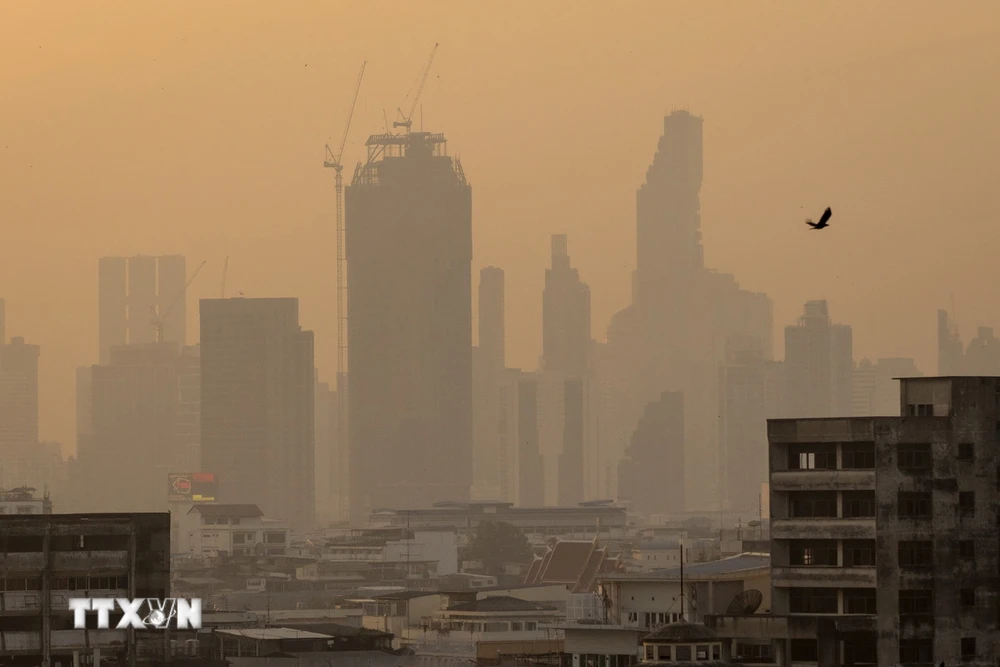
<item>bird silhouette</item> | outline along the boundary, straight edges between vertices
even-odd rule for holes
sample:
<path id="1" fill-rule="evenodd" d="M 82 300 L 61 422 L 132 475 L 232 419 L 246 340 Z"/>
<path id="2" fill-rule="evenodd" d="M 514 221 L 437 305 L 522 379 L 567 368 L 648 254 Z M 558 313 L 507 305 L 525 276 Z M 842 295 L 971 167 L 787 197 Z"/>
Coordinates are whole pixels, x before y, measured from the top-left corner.
<path id="1" fill-rule="evenodd" d="M 832 215 L 832 211 L 830 207 L 827 207 L 820 219 L 818 223 L 811 220 L 807 220 L 806 223 L 814 230 L 822 229 L 828 227 L 828 221 Z"/>

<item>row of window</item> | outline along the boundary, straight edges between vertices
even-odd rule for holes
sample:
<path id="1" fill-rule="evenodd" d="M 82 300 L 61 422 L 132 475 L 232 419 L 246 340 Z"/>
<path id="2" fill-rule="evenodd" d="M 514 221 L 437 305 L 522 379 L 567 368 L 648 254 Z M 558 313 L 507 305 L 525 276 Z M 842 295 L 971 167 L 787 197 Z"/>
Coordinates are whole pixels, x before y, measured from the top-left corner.
<path id="1" fill-rule="evenodd" d="M 899 659 L 901 663 L 917 663 L 934 664 L 933 639 L 900 639 L 899 643 Z M 977 658 L 977 643 L 975 637 L 962 637 L 960 641 L 960 661 L 965 662 L 974 662 Z"/>
<path id="2" fill-rule="evenodd" d="M 841 566 L 839 559 L 837 540 L 790 540 L 789 545 L 789 565 L 799 567 L 803 566 L 850 567 L 873 567 L 876 563 L 876 554 L 875 540 L 845 540 L 842 544 L 843 561 Z M 934 564 L 934 555 L 933 542 L 928 540 L 903 540 L 898 543 L 898 567 L 906 569 L 931 568 Z M 958 554 L 960 559 L 966 561 L 976 561 L 976 546 L 974 540 L 958 540 Z"/>
<path id="3" fill-rule="evenodd" d="M 801 587 L 789 589 L 789 612 L 800 614 L 876 614 L 876 590 L 872 588 L 860 589 L 843 589 L 843 612 L 839 608 L 838 588 L 821 588 Z M 897 607 L 899 616 L 932 616 L 934 612 L 932 589 L 899 590 Z M 961 608 L 970 609 L 977 607 L 977 588 L 962 588 L 957 591 Z"/>
<path id="4" fill-rule="evenodd" d="M 874 491 L 859 491 L 843 492 L 841 500 L 842 514 L 838 516 L 837 491 L 803 491 L 789 493 L 789 518 L 874 518 L 876 514 L 876 501 Z M 916 519 L 927 519 L 932 517 L 932 492 L 899 492 L 897 498 L 897 509 L 899 518 Z M 976 499 L 974 491 L 960 491 L 958 495 L 958 507 L 960 515 L 964 517 L 971 517 L 975 515 Z"/>
<path id="5" fill-rule="evenodd" d="M 837 444 L 804 444 L 790 447 L 788 451 L 788 468 L 792 470 L 837 470 Z M 931 471 L 933 457 L 931 443 L 904 443 L 896 446 L 897 466 L 900 471 L 912 473 Z M 841 446 L 841 459 L 840 470 L 875 470 L 875 452 L 873 443 L 846 443 Z M 975 458 L 975 443 L 963 442 L 958 445 L 958 460 L 964 462 L 973 462 Z"/>
<path id="6" fill-rule="evenodd" d="M 50 590 L 126 590 L 128 586 L 128 576 L 91 576 L 89 577 L 55 577 L 50 580 Z M 42 591 L 42 577 L 16 577 L 14 578 L 0 578 L 0 591 L 8 592 L 31 591 Z"/>

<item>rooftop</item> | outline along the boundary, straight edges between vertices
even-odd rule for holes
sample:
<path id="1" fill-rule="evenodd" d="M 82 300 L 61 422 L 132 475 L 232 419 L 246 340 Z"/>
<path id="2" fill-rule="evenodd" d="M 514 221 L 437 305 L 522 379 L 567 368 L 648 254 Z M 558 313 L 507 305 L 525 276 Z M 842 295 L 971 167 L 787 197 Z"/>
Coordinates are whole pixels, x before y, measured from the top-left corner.
<path id="1" fill-rule="evenodd" d="M 674 643 L 688 643 L 717 640 L 717 634 L 705 625 L 687 622 L 677 622 L 664 625 L 644 638 L 643 642 Z"/>
<path id="2" fill-rule="evenodd" d="M 197 512 L 204 516 L 217 517 L 262 517 L 263 513 L 256 504 L 216 504 L 195 504 L 187 514 Z"/>
<path id="3" fill-rule="evenodd" d="M 687 564 L 683 566 L 683 574 L 686 579 L 713 578 L 745 574 L 758 570 L 770 570 L 770 554 L 753 552 L 741 554 L 710 562 Z M 682 567 L 677 567 L 661 569 L 644 573 L 610 574 L 601 577 L 606 580 L 669 580 L 680 579 Z"/>
<path id="4" fill-rule="evenodd" d="M 280 628 L 257 628 L 235 629 L 216 629 L 214 633 L 259 640 L 311 639 L 332 639 L 334 636 L 290 628 L 282 627 Z"/>
<path id="5" fill-rule="evenodd" d="M 546 611 L 557 611 L 554 607 L 509 596 L 494 596 L 470 602 L 456 604 L 447 609 L 451 612 L 475 612 L 479 613 L 498 612 L 523 612 Z"/>

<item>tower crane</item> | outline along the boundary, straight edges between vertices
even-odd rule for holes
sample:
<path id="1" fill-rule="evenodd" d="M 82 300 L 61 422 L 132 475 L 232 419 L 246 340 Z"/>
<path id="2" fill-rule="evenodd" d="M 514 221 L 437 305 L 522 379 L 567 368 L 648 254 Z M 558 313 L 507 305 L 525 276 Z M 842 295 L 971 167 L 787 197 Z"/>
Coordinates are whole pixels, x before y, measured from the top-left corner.
<path id="1" fill-rule="evenodd" d="M 343 406 L 339 404 L 339 397 L 345 394 L 346 353 L 346 343 L 344 331 L 346 316 L 344 310 L 344 299 L 346 288 L 344 283 L 345 273 L 344 269 L 345 259 L 345 233 L 343 203 L 342 155 L 345 148 L 349 130 L 366 65 L 366 60 L 362 65 L 358 75 L 350 107 L 338 151 L 335 155 L 328 145 L 325 146 L 326 156 L 323 167 L 335 169 L 336 209 L 336 251 L 337 363 L 338 412 L 342 423 L 344 415 Z"/>
<path id="2" fill-rule="evenodd" d="M 398 112 L 403 119 L 402 121 L 394 121 L 393 127 L 404 127 L 408 132 L 412 124 L 412 117 L 415 111 L 431 68 L 439 44 L 437 42 L 433 48 L 416 92 L 408 114 L 404 115 L 401 109 L 397 108 Z"/>
<path id="3" fill-rule="evenodd" d="M 187 288 L 191 284 L 202 268 L 207 262 L 207 260 L 201 263 L 193 273 L 177 296 L 168 306 L 161 315 L 157 313 L 155 307 L 151 308 L 152 312 L 152 317 L 151 324 L 155 327 L 156 335 L 156 342 L 161 344 L 164 340 L 163 326 L 165 320 L 169 315 L 175 306 L 179 303 L 186 293 Z"/>

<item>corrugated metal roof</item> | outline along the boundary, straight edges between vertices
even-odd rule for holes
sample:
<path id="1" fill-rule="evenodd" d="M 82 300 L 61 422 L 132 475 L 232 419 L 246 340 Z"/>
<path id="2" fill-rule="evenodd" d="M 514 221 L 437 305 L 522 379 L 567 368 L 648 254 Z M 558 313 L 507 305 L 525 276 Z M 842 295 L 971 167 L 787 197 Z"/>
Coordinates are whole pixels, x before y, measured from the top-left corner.
<path id="1" fill-rule="evenodd" d="M 713 577 L 760 569 L 766 569 L 770 567 L 770 554 L 750 553 L 744 553 L 736 556 L 708 562 L 684 564 L 683 569 L 685 578 Z M 606 575 L 603 579 L 612 580 L 680 579 L 681 566 L 643 573 Z"/>
<path id="2" fill-rule="evenodd" d="M 259 640 L 309 639 L 333 639 L 331 635 L 322 634 L 313 632 L 289 628 L 246 628 L 244 629 L 217 629 L 214 633 Z"/>

